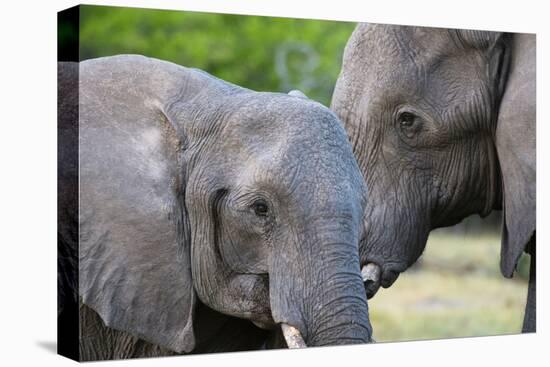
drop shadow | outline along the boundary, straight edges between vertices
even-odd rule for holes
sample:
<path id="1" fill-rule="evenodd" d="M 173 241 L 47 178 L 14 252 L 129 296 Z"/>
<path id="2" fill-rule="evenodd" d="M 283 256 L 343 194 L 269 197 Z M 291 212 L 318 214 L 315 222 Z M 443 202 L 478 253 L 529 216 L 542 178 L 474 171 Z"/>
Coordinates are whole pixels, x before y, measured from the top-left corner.
<path id="1" fill-rule="evenodd" d="M 55 354 L 57 354 L 57 342 L 55 341 L 37 341 L 36 344 L 40 347 L 49 352 Z"/>

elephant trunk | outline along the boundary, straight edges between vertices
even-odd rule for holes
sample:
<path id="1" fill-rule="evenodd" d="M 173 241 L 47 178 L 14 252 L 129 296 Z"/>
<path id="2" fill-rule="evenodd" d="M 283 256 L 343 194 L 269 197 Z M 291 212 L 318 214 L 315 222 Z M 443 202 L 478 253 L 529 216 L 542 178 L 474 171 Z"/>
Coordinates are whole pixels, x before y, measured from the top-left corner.
<path id="1" fill-rule="evenodd" d="M 368 308 L 357 257 L 352 262 L 348 259 L 329 261 L 327 275 L 323 284 L 324 289 L 318 298 L 319 309 L 314 311 L 311 317 L 311 326 L 307 341 L 309 345 L 319 346 L 328 345 L 367 343 L 371 341 L 372 331 L 368 316 Z M 350 267 L 350 262 L 355 265 Z"/>
<path id="2" fill-rule="evenodd" d="M 341 220 L 333 218 L 329 220 L 325 218 L 320 226 L 318 221 L 314 228 L 323 228 L 322 234 L 316 231 L 305 231 L 299 241 L 288 244 L 304 250 L 316 248 L 316 256 L 298 251 L 291 251 L 283 245 L 279 256 L 273 256 L 273 271 L 270 275 L 270 294 L 273 319 L 282 324 L 283 332 L 290 347 L 301 347 L 301 337 L 307 346 L 314 346 L 348 344 L 367 343 L 371 341 L 372 331 L 368 315 L 368 307 L 359 266 L 358 245 L 358 233 L 347 218 Z M 288 255 L 297 253 L 298 259 Z"/>

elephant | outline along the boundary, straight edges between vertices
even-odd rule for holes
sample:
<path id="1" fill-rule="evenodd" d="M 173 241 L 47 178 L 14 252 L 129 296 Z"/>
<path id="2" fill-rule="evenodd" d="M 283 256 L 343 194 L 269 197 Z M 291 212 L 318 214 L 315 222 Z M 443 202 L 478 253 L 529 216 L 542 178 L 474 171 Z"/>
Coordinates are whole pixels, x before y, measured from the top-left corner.
<path id="1" fill-rule="evenodd" d="M 298 92 L 284 93 L 257 92 L 226 82 L 206 72 L 139 55 L 118 55 L 59 65 L 60 100 L 74 98 L 74 89 L 62 90 L 67 72 L 79 80 L 78 113 L 67 113 L 79 135 L 79 213 L 67 209 L 59 227 L 79 225 L 78 235 L 63 235 L 62 245 L 75 248 L 78 240 L 78 291 L 71 297 L 80 314 L 80 359 L 89 360 L 255 349 L 278 345 L 282 335 L 290 347 L 369 343 L 373 334 L 361 275 L 358 245 L 363 232 L 363 218 L 367 197 L 366 187 L 345 132 L 338 118 L 327 108 Z M 68 173 L 64 174 L 64 161 L 60 161 L 60 176 L 69 176 L 74 163 L 66 164 Z"/>
<path id="2" fill-rule="evenodd" d="M 365 236 L 360 243 L 360 256 L 367 295 L 370 299 L 380 287 L 389 288 L 397 277 L 417 260 L 424 250 L 431 229 L 454 225 L 473 213 L 484 217 L 494 210 L 503 210 L 500 269 L 504 277 L 512 277 L 519 258 L 524 251 L 530 254 L 531 267 L 523 332 L 535 332 L 536 308 L 536 166 L 535 35 L 377 24 L 357 24 L 345 48 L 342 67 L 332 97 L 331 108 L 343 122 L 369 191 L 365 220 Z"/>

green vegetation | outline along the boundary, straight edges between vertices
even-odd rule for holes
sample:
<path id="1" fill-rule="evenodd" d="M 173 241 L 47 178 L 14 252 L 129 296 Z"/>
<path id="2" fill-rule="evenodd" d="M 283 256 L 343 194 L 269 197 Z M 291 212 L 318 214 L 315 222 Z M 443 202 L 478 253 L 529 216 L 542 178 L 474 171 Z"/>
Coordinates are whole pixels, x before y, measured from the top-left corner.
<path id="1" fill-rule="evenodd" d="M 135 53 L 171 61 L 186 66 L 202 69 L 220 78 L 245 87 L 261 91 L 287 92 L 293 89 L 299 89 L 311 98 L 328 106 L 336 79 L 339 73 L 344 46 L 354 27 L 353 23 L 328 21 L 219 14 L 93 6 L 81 6 L 81 35 L 80 58 L 84 59 L 126 53 Z"/>
<path id="2" fill-rule="evenodd" d="M 499 271 L 500 239 L 497 233 L 478 235 L 467 235 L 444 232 L 435 232 L 430 237 L 424 254 L 419 265 L 402 274 L 390 289 L 382 289 L 369 303 L 375 338 L 378 342 L 506 334 L 520 333 L 526 297 L 527 283 L 521 276 L 510 279 L 503 278 Z"/>

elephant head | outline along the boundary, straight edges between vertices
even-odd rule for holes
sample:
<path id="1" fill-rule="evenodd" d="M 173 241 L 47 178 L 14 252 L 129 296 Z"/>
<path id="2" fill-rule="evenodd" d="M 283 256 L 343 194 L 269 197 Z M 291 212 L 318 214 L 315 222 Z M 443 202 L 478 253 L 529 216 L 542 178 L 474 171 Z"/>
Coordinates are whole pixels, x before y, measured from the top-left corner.
<path id="1" fill-rule="evenodd" d="M 307 345 L 362 343 L 370 341 L 372 331 L 360 271 L 358 252 L 366 195 L 364 182 L 343 128 L 334 114 L 321 105 L 305 98 L 284 94 L 254 92 L 225 82 L 200 71 L 141 56 L 117 56 L 80 62 L 80 291 L 83 303 L 95 310 L 107 326 L 130 333 L 150 342 L 178 352 L 191 352 L 196 344 L 194 310 L 199 302 L 220 313 L 246 319 L 265 329 L 284 324 L 286 329 L 299 333 Z"/>
<path id="2" fill-rule="evenodd" d="M 505 276 L 511 276 L 518 259 L 535 232 L 535 159 L 534 36 L 418 27 L 360 24 L 353 33 L 345 49 L 342 70 L 336 85 L 331 107 L 344 123 L 369 190 L 369 198 L 365 219 L 365 236 L 360 246 L 360 257 L 364 270 L 368 297 L 372 297 L 380 286 L 389 287 L 403 271 L 416 261 L 424 249 L 430 229 L 456 224 L 471 213 L 485 216 L 494 209 L 504 209 L 501 269 Z"/>

